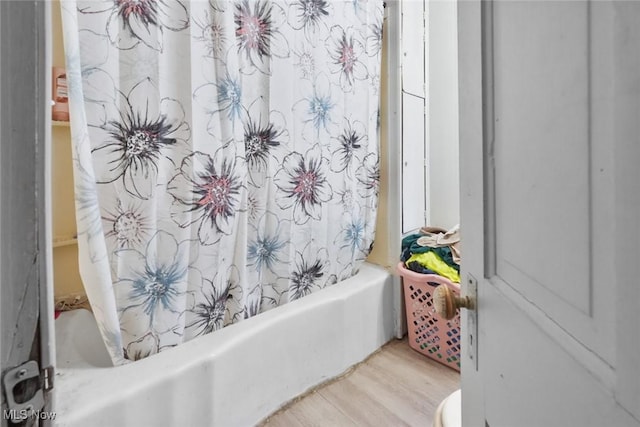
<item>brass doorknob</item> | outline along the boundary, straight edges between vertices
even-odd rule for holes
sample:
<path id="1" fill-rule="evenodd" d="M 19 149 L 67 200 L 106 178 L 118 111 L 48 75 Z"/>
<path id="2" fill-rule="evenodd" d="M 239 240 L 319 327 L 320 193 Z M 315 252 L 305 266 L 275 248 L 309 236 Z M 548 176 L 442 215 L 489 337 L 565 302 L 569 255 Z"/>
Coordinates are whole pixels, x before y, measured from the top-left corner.
<path id="1" fill-rule="evenodd" d="M 452 290 L 447 285 L 440 285 L 433 291 L 433 301 L 435 310 L 437 314 L 446 319 L 452 319 L 456 314 L 456 309 L 461 308 L 474 309 L 475 305 L 473 299 L 467 296 L 461 297 L 456 296 Z"/>

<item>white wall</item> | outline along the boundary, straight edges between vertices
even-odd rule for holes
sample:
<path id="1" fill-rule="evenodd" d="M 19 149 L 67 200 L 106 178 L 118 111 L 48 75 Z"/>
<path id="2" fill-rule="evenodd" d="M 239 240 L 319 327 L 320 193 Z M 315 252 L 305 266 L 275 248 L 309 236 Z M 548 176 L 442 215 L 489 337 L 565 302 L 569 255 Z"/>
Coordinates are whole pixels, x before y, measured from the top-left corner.
<path id="1" fill-rule="evenodd" d="M 455 0 L 428 1 L 428 61 L 429 65 L 428 86 L 429 136 L 427 140 L 428 166 L 428 178 L 427 183 L 428 205 L 427 211 L 430 225 L 449 228 L 459 222 L 459 193 L 458 98 L 457 27 L 457 5 Z"/>

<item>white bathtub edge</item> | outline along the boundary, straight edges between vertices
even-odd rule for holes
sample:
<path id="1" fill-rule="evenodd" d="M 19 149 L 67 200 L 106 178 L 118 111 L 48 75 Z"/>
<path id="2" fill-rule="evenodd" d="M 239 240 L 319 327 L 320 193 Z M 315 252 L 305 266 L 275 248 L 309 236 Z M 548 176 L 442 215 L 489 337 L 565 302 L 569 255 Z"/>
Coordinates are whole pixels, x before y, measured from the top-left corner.
<path id="1" fill-rule="evenodd" d="M 363 263 L 360 273 L 347 281 L 217 332 L 134 364 L 117 368 L 73 369 L 59 369 L 56 386 L 57 426 L 134 426 L 139 427 L 160 425 L 221 426 L 245 426 L 255 424 L 293 398 L 318 384 L 340 374 L 353 365 L 363 360 L 394 336 L 393 301 L 393 281 L 386 269 Z"/>

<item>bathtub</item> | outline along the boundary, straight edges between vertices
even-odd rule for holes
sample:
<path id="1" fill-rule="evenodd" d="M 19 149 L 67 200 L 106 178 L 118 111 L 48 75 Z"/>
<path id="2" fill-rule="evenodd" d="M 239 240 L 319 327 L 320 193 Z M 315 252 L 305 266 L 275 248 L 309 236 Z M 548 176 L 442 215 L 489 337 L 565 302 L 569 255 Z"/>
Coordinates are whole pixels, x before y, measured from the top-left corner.
<path id="1" fill-rule="evenodd" d="M 338 375 L 365 358 L 392 338 L 397 325 L 394 301 L 394 282 L 390 274 L 383 268 L 365 262 L 356 276 L 311 295 L 135 363 L 119 367 L 112 367 L 91 313 L 85 309 L 63 313 L 56 321 L 57 363 L 54 390 L 55 425 L 69 427 L 243 426 L 255 425 L 290 400 L 318 384 Z"/>

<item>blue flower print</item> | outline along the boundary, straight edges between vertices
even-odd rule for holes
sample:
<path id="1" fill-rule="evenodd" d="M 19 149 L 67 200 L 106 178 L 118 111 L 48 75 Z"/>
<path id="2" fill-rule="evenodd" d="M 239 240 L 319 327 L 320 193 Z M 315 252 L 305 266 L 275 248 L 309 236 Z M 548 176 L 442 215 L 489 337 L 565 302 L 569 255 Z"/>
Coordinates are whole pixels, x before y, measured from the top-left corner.
<path id="1" fill-rule="evenodd" d="M 186 272 L 179 264 L 169 264 L 171 265 L 146 266 L 144 271 L 134 280 L 130 297 L 134 300 L 142 300 L 141 305 L 144 306 L 144 312 L 152 318 L 158 308 L 165 310 L 172 310 L 175 298 L 180 292 L 178 287 Z"/>
<path id="2" fill-rule="evenodd" d="M 288 253 L 285 249 L 289 243 L 288 233 L 291 227 L 290 222 L 286 220 L 280 219 L 274 214 L 270 212 L 266 212 L 260 219 L 256 225 L 251 226 L 253 232 L 248 246 L 247 255 L 247 266 L 251 267 L 260 272 L 267 269 L 275 274 L 275 267 L 284 262 Z"/>
<path id="3" fill-rule="evenodd" d="M 357 19 L 361 21 L 366 20 L 367 16 L 366 11 L 367 13 L 367 3 L 370 3 L 370 0 L 350 0 L 353 13 L 354 13 Z"/>
<path id="4" fill-rule="evenodd" d="M 179 244 L 173 236 L 165 231 L 158 231 L 148 243 L 144 254 L 134 249 L 124 249 L 115 252 L 116 261 L 115 265 L 116 271 L 115 290 L 117 299 L 124 305 L 120 308 L 121 315 L 138 316 L 143 313 L 148 319 L 148 327 L 155 331 L 165 331 L 172 328 L 177 322 L 177 317 L 181 314 L 180 305 L 182 298 L 186 293 L 189 249 L 190 241 L 184 241 Z"/>
<path id="5" fill-rule="evenodd" d="M 243 110 L 242 101 L 243 92 L 239 77 L 227 71 L 224 76 L 220 78 L 214 83 L 207 83 L 197 88 L 194 92 L 193 96 L 196 102 L 204 111 L 209 117 L 207 128 L 208 133 L 213 136 L 218 143 L 223 143 L 231 139 L 234 125 L 240 119 Z"/>
<path id="6" fill-rule="evenodd" d="M 336 135 L 338 127 L 335 120 L 342 114 L 337 105 L 337 99 L 334 99 L 331 88 L 331 84 L 327 76 L 321 73 L 315 79 L 312 83 L 304 79 L 300 84 L 304 98 L 294 104 L 293 109 L 297 119 L 304 123 L 301 136 L 310 143 L 317 141 L 322 133 L 329 135 Z"/>
<path id="7" fill-rule="evenodd" d="M 341 223 L 341 229 L 334 243 L 342 250 L 347 250 L 350 259 L 355 259 L 356 254 L 364 251 L 365 223 L 363 218 L 356 213 L 346 212 L 342 214 Z"/>

